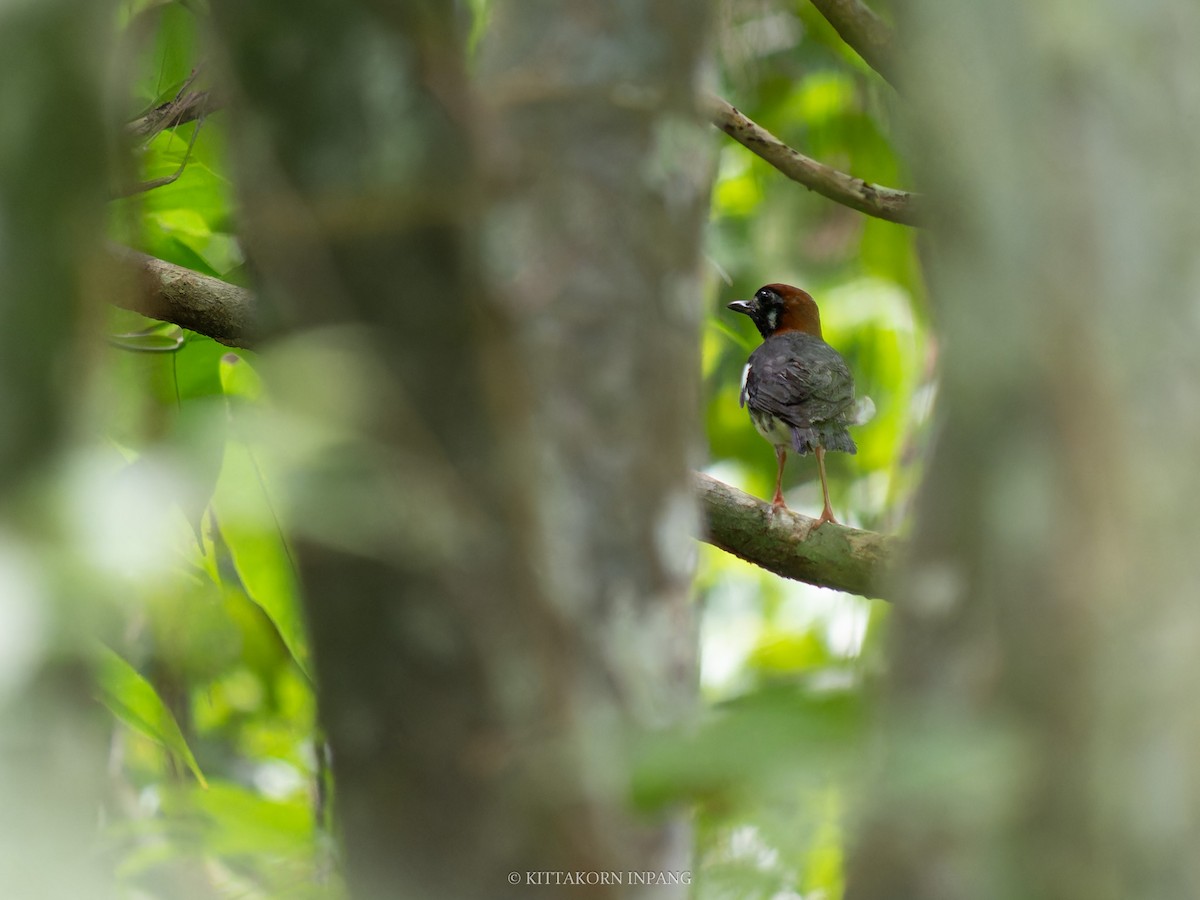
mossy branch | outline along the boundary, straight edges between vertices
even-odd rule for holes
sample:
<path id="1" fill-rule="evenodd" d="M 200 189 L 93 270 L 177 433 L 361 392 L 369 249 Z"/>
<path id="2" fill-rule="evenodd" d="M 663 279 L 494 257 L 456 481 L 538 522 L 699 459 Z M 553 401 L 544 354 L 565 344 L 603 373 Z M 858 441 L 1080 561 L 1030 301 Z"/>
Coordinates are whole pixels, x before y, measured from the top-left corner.
<path id="1" fill-rule="evenodd" d="M 889 599 L 889 575 L 903 548 L 900 539 L 874 532 L 860 530 L 829 522 L 814 530 L 816 520 L 785 509 L 776 511 L 771 505 L 704 474 L 694 475 L 694 485 L 704 514 L 706 529 L 703 539 L 712 545 L 783 577 L 879 599 Z"/>

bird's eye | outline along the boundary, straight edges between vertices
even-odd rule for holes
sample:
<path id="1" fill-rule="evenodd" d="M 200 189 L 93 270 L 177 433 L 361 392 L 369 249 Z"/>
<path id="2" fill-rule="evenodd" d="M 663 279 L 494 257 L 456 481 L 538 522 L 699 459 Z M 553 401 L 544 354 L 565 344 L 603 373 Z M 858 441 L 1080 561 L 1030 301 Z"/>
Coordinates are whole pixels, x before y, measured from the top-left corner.
<path id="1" fill-rule="evenodd" d="M 764 288 L 759 290 L 756 295 L 756 298 L 761 302 L 769 302 L 772 298 L 772 292 Z"/>

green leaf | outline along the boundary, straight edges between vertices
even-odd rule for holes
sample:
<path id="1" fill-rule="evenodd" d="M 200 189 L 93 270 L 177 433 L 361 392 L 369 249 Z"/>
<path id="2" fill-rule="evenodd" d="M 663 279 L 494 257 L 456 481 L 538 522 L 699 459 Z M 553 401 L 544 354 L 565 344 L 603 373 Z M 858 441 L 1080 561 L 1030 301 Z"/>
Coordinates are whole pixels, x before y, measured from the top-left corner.
<path id="1" fill-rule="evenodd" d="M 772 684 L 730 702 L 710 708 L 701 720 L 677 731 L 646 734 L 635 747 L 632 798 L 641 809 L 658 809 L 674 803 L 701 800 L 728 799 L 741 794 L 772 795 L 782 782 L 823 785 L 833 773 L 855 767 L 862 751 L 863 725 L 862 697 L 849 690 L 826 690 L 813 683 Z"/>
<path id="2" fill-rule="evenodd" d="M 311 853 L 314 834 L 311 804 L 304 798 L 287 801 L 272 800 L 232 783 L 218 781 L 209 792 L 190 798 L 209 822 L 205 830 L 205 846 L 209 852 L 222 856 L 248 856 L 254 854 L 276 854 L 306 856 Z"/>
<path id="3" fill-rule="evenodd" d="M 102 646 L 97 676 L 101 702 L 119 719 L 127 725 L 175 754 L 192 772 L 201 786 L 207 788 L 208 784 L 174 716 L 151 684 L 124 659 L 109 648 Z"/>
<path id="4" fill-rule="evenodd" d="M 126 5 L 122 17 L 126 34 L 124 51 L 132 53 L 136 82 L 131 86 L 144 107 L 164 102 L 172 98 L 196 65 L 198 34 L 196 18 L 182 4 L 155 0 L 136 0 Z"/>
<path id="5" fill-rule="evenodd" d="M 289 652 L 303 671 L 309 675 L 309 653 L 305 623 L 301 611 L 292 559 L 251 448 L 235 439 L 226 445 L 224 463 L 213 502 L 220 531 L 229 549 L 238 575 L 247 594 L 272 621 Z"/>
<path id="6" fill-rule="evenodd" d="M 812 670 L 829 664 L 831 659 L 828 649 L 813 631 L 798 633 L 776 633 L 767 630 L 760 637 L 748 659 L 748 666 L 766 675 L 792 674 Z"/>
<path id="7" fill-rule="evenodd" d="M 301 608 L 293 560 L 268 484 L 253 447 L 243 440 L 231 439 L 227 443 L 221 472 L 212 504 L 218 526 L 232 557 L 238 575 L 247 594 L 271 620 L 292 657 L 306 675 L 311 675 L 306 626 Z M 255 392 L 257 380 L 244 360 L 230 353 L 221 363 L 222 382 L 231 397 L 247 403 L 247 395 Z"/>
<path id="8" fill-rule="evenodd" d="M 220 359 L 219 371 L 222 388 L 226 396 L 238 397 L 251 402 L 263 399 L 264 389 L 261 378 L 251 365 L 249 365 L 239 353 L 227 350 Z"/>

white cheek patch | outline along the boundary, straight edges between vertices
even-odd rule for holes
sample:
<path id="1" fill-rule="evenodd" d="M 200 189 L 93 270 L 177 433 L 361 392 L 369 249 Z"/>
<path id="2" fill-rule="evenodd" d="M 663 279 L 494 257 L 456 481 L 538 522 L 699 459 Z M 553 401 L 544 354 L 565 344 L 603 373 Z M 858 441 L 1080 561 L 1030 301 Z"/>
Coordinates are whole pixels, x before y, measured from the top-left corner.
<path id="1" fill-rule="evenodd" d="M 777 328 L 778 311 L 772 307 L 767 314 L 767 321 L 769 328 L 772 332 Z"/>

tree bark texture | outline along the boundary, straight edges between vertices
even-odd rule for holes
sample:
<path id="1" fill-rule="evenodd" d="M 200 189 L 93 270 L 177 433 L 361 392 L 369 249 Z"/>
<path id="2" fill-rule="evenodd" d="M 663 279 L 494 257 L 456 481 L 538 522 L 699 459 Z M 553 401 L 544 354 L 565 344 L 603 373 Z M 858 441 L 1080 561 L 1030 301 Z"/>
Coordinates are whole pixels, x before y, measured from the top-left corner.
<path id="1" fill-rule="evenodd" d="M 695 287 L 689 281 L 703 204 L 694 184 L 675 175 L 670 124 L 682 122 L 690 97 L 692 36 L 661 1 L 610 13 L 585 4 L 527 4 L 540 13 L 513 32 L 505 21 L 526 16 L 526 4 L 493 4 L 496 80 L 520 61 L 533 82 L 568 90 L 545 108 L 514 98 L 480 113 L 465 79 L 460 25 L 451 3 L 324 2 L 243 4 L 212 3 L 231 77 L 223 90 L 238 123 L 242 201 L 262 293 L 287 337 L 264 347 L 264 366 L 283 410 L 321 426 L 302 449 L 293 513 L 317 671 L 320 714 L 332 751 L 337 816 L 351 891 L 359 898 L 527 896 L 524 872 L 682 868 L 683 833 L 671 822 L 636 821 L 626 807 L 622 745 L 631 727 L 668 721 L 688 705 L 693 689 L 685 564 L 694 516 L 684 457 L 693 425 Z M 479 146 L 502 149 L 488 162 L 499 203 L 489 210 L 477 161 Z M 653 391 L 637 391 L 640 377 L 663 380 Z M 560 57 L 536 61 L 542 47 L 556 47 Z M 578 887 L 537 887 L 548 898 Z M 624 887 L 597 896 L 635 896 Z M 482 272 L 503 287 L 486 290 Z"/>
<path id="2" fill-rule="evenodd" d="M 115 298 L 117 305 L 149 317 L 169 322 L 210 337 L 229 346 L 253 348 L 263 328 L 258 321 L 260 303 L 248 289 L 121 247 L 115 247 L 111 252 L 121 267 L 115 275 L 126 288 L 118 292 Z"/>
<path id="3" fill-rule="evenodd" d="M 1200 120 L 1191 114 L 1200 77 L 1200 12 L 1189 2 L 1100 3 L 1081 26 L 1070 3 L 957 5 L 924 0 L 907 5 L 904 78 L 921 185 L 927 191 L 932 290 L 945 340 L 940 438 L 920 509 L 912 567 L 893 614 L 894 660 L 888 686 L 887 757 L 866 829 L 851 865 L 849 898 L 878 898 L 1167 898 L 1200 895 L 1200 712 L 1193 691 L 1200 654 L 1200 573 L 1195 564 L 1195 507 L 1200 494 L 1199 270 L 1194 262 L 1200 227 L 1189 203 L 1200 149 Z"/>

